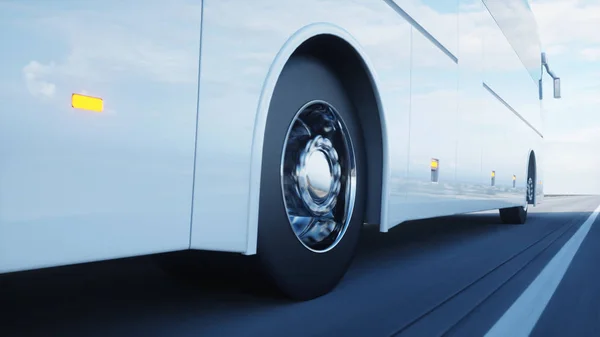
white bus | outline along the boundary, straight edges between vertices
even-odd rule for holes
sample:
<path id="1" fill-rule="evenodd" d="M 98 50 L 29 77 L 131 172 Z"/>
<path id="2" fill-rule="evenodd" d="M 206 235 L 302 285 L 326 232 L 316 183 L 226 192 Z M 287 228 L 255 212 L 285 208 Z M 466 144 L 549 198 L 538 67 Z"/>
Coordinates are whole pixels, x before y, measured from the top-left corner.
<path id="1" fill-rule="evenodd" d="M 0 2 L 0 46 L 0 273 L 175 251 L 204 250 L 256 255 L 263 271 L 285 295 L 301 300 L 317 297 L 333 289 L 349 267 L 363 224 L 378 225 L 382 233 L 408 220 L 496 209 L 505 223 L 525 223 L 528 207 L 543 199 L 541 159 L 543 79 L 553 77 L 554 98 L 560 98 L 559 79 L 551 73 L 543 56 L 533 15 L 525 0 L 253 0 L 187 0 L 21 1 Z"/>

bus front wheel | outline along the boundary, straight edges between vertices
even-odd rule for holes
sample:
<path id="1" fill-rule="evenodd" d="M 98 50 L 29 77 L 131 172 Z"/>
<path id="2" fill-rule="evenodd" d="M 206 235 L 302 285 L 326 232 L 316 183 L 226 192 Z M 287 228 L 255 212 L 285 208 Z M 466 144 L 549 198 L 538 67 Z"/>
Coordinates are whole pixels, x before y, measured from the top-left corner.
<path id="1" fill-rule="evenodd" d="M 364 207 L 365 167 L 363 140 L 355 108 L 339 80 L 332 71 L 317 59 L 306 56 L 294 56 L 288 61 L 277 82 L 270 105 L 265 132 L 262 160 L 257 251 L 258 261 L 268 279 L 288 297 L 298 300 L 307 300 L 323 295 L 335 287 L 348 269 L 354 254 L 362 227 Z"/>

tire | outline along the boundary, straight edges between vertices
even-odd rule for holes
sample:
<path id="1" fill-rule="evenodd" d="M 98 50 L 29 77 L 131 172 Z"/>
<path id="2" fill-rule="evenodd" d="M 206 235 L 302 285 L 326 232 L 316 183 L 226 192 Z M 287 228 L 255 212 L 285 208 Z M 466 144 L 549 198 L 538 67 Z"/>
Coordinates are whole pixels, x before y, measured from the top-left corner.
<path id="1" fill-rule="evenodd" d="M 534 204 L 535 190 L 535 171 L 534 167 L 530 162 L 528 169 L 526 196 L 526 207 L 520 206 L 502 209 L 499 210 L 501 219 L 502 222 L 508 224 L 525 224 L 527 219 L 528 211 L 528 204 Z"/>
<path id="2" fill-rule="evenodd" d="M 295 300 L 309 300 L 330 292 L 342 279 L 353 259 L 363 222 L 366 168 L 362 134 L 354 105 L 344 90 L 343 86 L 333 72 L 317 59 L 306 56 L 294 56 L 288 61 L 277 82 L 269 108 L 264 140 L 260 189 L 259 220 L 257 251 L 259 265 L 267 278 L 286 296 Z M 307 245 L 295 234 L 288 216 L 287 208 L 293 198 L 302 198 L 301 194 L 294 196 L 285 186 L 282 179 L 289 164 L 284 165 L 284 153 L 286 162 L 294 156 L 288 156 L 288 135 L 292 129 L 292 123 L 307 102 L 322 101 L 328 103 L 337 113 L 349 137 L 349 143 L 353 152 L 356 172 L 354 201 L 350 219 L 340 241 L 329 249 L 318 252 Z M 342 177 L 340 185 L 345 180 L 347 188 L 349 180 Z M 338 202 L 334 209 L 344 207 Z M 350 205 L 352 198 L 347 198 Z"/>

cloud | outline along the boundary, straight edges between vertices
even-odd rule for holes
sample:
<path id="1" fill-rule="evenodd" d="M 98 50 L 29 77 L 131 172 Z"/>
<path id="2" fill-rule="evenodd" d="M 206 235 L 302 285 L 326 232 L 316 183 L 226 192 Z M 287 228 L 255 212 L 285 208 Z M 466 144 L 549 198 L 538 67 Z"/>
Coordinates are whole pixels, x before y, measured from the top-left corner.
<path id="1" fill-rule="evenodd" d="M 600 35 L 597 34 L 599 26 L 600 10 L 600 3 L 596 2 L 576 0 L 533 0 L 530 5 L 536 16 L 539 25 L 542 38 L 547 46 L 560 45 L 580 44 L 587 45 L 600 43 Z"/>
<path id="2" fill-rule="evenodd" d="M 600 47 L 594 47 L 590 48 L 585 48 L 581 50 L 581 56 L 587 61 L 596 61 L 600 60 Z"/>
<path id="3" fill-rule="evenodd" d="M 545 50 L 548 54 L 553 55 L 561 54 L 567 51 L 568 50 L 566 46 L 562 45 L 552 45 L 546 47 Z"/>
<path id="4" fill-rule="evenodd" d="M 564 143 L 600 143 L 600 126 L 590 126 L 592 127 L 583 128 L 563 133 L 556 136 L 551 136 L 547 137 L 547 142 Z"/>
<path id="5" fill-rule="evenodd" d="M 597 175 L 597 170 L 599 162 L 593 154 L 597 153 L 597 145 L 586 142 L 569 143 L 559 142 L 551 142 L 546 144 L 544 154 L 543 161 L 545 193 L 563 194 L 600 194 L 600 179 L 595 178 Z"/>
<path id="6" fill-rule="evenodd" d="M 52 98 L 56 91 L 56 84 L 43 80 L 42 78 L 51 74 L 55 64 L 45 65 L 41 64 L 36 61 L 32 61 L 24 67 L 22 71 L 25 80 L 29 91 L 33 96 L 39 97 Z"/>

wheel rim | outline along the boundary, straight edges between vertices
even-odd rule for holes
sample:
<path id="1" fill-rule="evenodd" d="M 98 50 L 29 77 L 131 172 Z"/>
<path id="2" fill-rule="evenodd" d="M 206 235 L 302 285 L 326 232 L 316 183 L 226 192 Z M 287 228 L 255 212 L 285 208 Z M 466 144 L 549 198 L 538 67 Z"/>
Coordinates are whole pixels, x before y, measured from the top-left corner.
<path id="1" fill-rule="evenodd" d="M 528 202 L 531 201 L 533 201 L 534 193 L 533 179 L 530 177 L 529 176 L 527 183 L 527 192 Z"/>
<path id="2" fill-rule="evenodd" d="M 283 198 L 289 222 L 296 237 L 309 250 L 319 253 L 331 250 L 340 242 L 346 231 L 353 211 L 356 191 L 356 168 L 355 155 L 348 130 L 338 112 L 329 103 L 322 101 L 314 101 L 306 104 L 296 113 L 286 134 L 281 161 L 281 181 Z"/>

